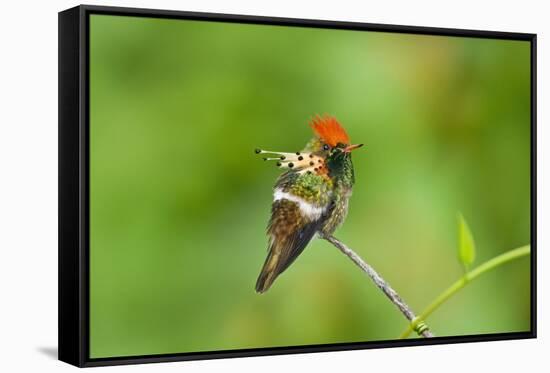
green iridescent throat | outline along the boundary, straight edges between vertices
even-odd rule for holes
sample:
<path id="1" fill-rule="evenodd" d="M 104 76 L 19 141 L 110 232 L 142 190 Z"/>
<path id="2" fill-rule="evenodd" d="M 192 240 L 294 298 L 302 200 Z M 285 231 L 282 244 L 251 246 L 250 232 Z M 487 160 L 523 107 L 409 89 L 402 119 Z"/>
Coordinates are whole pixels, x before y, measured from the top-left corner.
<path id="1" fill-rule="evenodd" d="M 351 188 L 355 182 L 354 171 L 350 153 L 344 152 L 337 148 L 335 148 L 329 155 L 326 162 L 329 170 L 329 176 L 337 183 L 341 183 L 345 186 Z"/>

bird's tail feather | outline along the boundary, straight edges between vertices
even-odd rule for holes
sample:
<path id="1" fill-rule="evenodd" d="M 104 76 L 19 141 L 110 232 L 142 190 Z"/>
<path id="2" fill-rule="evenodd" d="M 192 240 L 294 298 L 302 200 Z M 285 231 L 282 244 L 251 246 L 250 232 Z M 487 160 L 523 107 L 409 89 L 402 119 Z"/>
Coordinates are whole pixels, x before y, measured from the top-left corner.
<path id="1" fill-rule="evenodd" d="M 272 250 L 266 259 L 256 283 L 256 292 L 263 293 L 267 291 L 271 286 L 276 278 L 279 274 L 278 266 L 280 257 L 278 254 L 274 254 Z"/>

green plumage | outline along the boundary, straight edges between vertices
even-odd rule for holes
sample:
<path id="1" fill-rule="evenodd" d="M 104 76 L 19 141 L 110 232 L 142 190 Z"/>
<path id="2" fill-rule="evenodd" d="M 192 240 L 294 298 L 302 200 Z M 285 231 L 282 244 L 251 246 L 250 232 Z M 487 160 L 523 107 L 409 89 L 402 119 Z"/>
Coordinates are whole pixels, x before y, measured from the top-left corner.
<path id="1" fill-rule="evenodd" d="M 297 196 L 308 202 L 323 205 L 328 202 L 333 190 L 333 186 L 332 181 L 328 181 L 318 175 L 305 173 L 301 174 L 291 170 L 281 175 L 275 185 L 274 190 L 279 189 Z"/>

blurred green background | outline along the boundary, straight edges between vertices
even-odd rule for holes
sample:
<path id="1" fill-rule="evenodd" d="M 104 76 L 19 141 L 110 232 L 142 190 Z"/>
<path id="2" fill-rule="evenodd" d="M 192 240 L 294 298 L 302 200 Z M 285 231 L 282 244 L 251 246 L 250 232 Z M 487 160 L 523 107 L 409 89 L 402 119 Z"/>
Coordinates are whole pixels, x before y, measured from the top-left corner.
<path id="1" fill-rule="evenodd" d="M 142 18 L 92 15 L 90 22 L 90 145 L 91 270 L 90 337 L 91 357 L 103 357 L 395 339 L 407 325 L 405 319 L 364 274 L 336 249 L 323 241 L 314 241 L 264 296 L 254 293 L 254 284 L 266 254 L 265 226 L 269 217 L 273 184 L 280 171 L 253 154 L 256 147 L 285 151 L 299 151 L 312 135 L 307 120 L 316 113 L 334 114 L 344 125 L 353 141 L 367 144 L 354 153 L 356 183 L 347 221 L 336 234 L 382 274 L 417 313 L 463 273 L 456 254 L 456 214 L 460 210 L 468 221 L 478 245 L 476 264 L 530 241 L 530 54 L 528 42 Z M 523 258 L 478 278 L 427 320 L 437 336 L 521 331 L 530 330 L 530 277 L 529 258 Z"/>

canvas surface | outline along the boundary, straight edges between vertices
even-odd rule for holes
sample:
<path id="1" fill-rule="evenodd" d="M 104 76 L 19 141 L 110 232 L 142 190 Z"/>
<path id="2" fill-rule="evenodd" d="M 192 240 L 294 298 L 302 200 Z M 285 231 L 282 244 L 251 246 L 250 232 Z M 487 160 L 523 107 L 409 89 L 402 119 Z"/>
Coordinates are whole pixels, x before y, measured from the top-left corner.
<path id="1" fill-rule="evenodd" d="M 336 234 L 378 270 L 414 309 L 420 310 L 463 273 L 457 258 L 456 213 L 463 212 L 476 239 L 476 265 L 508 250 L 530 243 L 530 53 L 529 42 L 203 22 L 147 18 L 91 15 L 90 24 L 90 358 L 396 339 L 407 324 L 402 316 L 349 260 L 326 242 L 315 240 L 265 295 L 256 294 L 253 286 L 266 254 L 265 227 L 269 218 L 273 184 L 280 171 L 254 156 L 255 147 L 290 151 L 299 151 L 312 136 L 307 120 L 316 113 L 329 113 L 341 120 L 353 141 L 366 144 L 353 155 L 356 178 L 348 219 Z M 431 316 L 428 323 L 437 335 L 448 336 L 530 330 L 530 260 L 524 258 L 491 272 L 469 285 Z"/>

